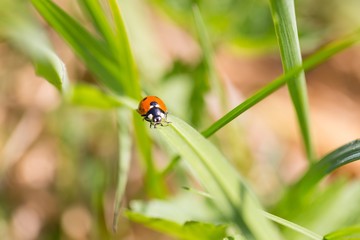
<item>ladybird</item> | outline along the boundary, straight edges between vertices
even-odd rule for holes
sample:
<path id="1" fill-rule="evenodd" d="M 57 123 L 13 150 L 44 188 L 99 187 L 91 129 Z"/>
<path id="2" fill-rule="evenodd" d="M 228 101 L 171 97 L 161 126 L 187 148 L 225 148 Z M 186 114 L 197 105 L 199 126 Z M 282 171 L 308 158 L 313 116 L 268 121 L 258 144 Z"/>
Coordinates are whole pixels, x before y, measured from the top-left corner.
<path id="1" fill-rule="evenodd" d="M 153 125 L 155 129 L 157 125 L 159 125 L 164 126 L 163 123 L 164 122 L 168 124 L 167 117 L 168 111 L 167 113 L 167 108 L 163 101 L 159 98 L 155 96 L 148 96 L 146 97 L 140 101 L 137 111 L 143 118 L 144 116 L 143 120 L 150 122 L 150 129 Z"/>

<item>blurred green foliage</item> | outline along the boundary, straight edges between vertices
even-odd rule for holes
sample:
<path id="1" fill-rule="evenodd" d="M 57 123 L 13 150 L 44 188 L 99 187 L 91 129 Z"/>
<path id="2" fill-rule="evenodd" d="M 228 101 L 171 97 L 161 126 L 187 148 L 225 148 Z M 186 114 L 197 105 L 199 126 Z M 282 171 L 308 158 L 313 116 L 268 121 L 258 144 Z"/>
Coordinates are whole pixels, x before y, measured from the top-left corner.
<path id="1" fill-rule="evenodd" d="M 214 63 L 217 47 L 225 45 L 243 52 L 266 54 L 275 50 L 278 44 L 273 25 L 273 16 L 267 0 L 184 1 L 172 0 L 120 1 L 120 9 L 116 0 L 102 1 L 78 0 L 80 8 L 73 12 L 64 10 L 50 0 L 32 0 L 38 12 L 67 43 L 86 67 L 86 74 L 71 75 L 72 85 L 67 82 L 67 70 L 53 50 L 29 3 L 22 1 L 0 1 L 0 37 L 28 57 L 37 68 L 37 72 L 62 93 L 63 103 L 55 110 L 34 110 L 41 116 L 41 130 L 24 152 L 24 157 L 5 165 L 7 158 L 0 162 L 0 238 L 15 239 L 30 233 L 30 222 L 39 222 L 37 233 L 35 228 L 33 239 L 100 239 L 123 238 L 139 230 L 130 224 L 129 220 L 181 239 L 266 239 L 270 236 L 281 239 L 304 239 L 304 228 L 312 239 L 344 239 L 358 235 L 360 189 L 357 181 L 337 180 L 319 187 L 319 180 L 341 166 L 359 159 L 359 140 L 340 147 L 311 166 L 294 186 L 282 186 L 275 190 L 277 198 L 268 209 L 281 218 L 277 222 L 284 226 L 277 228 L 259 211 L 262 207 L 248 182 L 239 172 L 251 171 L 231 166 L 219 150 L 224 149 L 235 154 L 247 147 L 241 146 L 243 132 L 234 127 L 230 131 L 221 127 L 232 125 L 234 119 L 282 86 L 301 71 L 311 69 L 335 54 L 359 41 L 359 19 L 357 12 L 359 1 L 296 1 L 296 7 L 300 40 L 304 54 L 317 48 L 327 40 L 336 38 L 346 32 L 356 32 L 348 37 L 340 37 L 338 41 L 317 52 L 301 65 L 290 66 L 290 71 L 271 82 L 228 113 L 226 103 L 227 95 Z M 144 5 L 169 17 L 181 28 L 188 31 L 200 49 L 200 54 L 190 62 L 175 57 L 167 64 L 151 51 L 138 51 L 155 40 L 144 32 L 147 23 L 144 11 Z M 143 93 L 162 95 L 170 110 L 169 119 L 174 122 L 164 129 L 150 130 L 134 110 Z M 22 183 L 20 170 L 31 158 L 27 155 L 37 148 L 53 153 L 49 159 L 55 159 L 55 172 L 47 185 Z M 17 108 L 10 104 L 0 104 L 6 116 L 1 143 L 8 141 L 15 132 L 15 126 L 28 116 L 36 122 L 40 121 L 34 117 L 32 107 Z M 221 129 L 228 135 L 224 138 L 214 138 L 212 144 L 197 131 L 212 122 L 211 107 L 205 99 L 209 94 L 221 104 L 222 118 L 203 133 L 207 137 Z M 2 89 L 3 99 L 13 99 L 12 92 L 23 86 L 25 82 L 18 81 Z M 87 76 L 89 71 L 97 84 L 90 85 Z M 243 162 L 254 160 L 249 157 L 229 160 Z M 194 186 L 194 191 L 179 190 L 183 186 Z M 132 22 L 132 14 L 144 20 Z M 156 235 L 146 234 L 147 239 L 157 239 Z M 117 233 L 112 232 L 111 224 L 119 229 Z M 78 236 L 75 230 L 83 230 L 84 235 Z M 151 68 L 155 62 L 161 71 Z M 28 90 L 27 95 L 37 95 Z M 88 108 L 73 107 L 69 103 L 79 106 Z M 34 164 L 33 169 L 42 173 Z M 191 166 L 191 172 L 183 163 Z M 191 179 L 190 172 L 198 181 Z M 185 122 L 172 115 L 180 116 Z"/>

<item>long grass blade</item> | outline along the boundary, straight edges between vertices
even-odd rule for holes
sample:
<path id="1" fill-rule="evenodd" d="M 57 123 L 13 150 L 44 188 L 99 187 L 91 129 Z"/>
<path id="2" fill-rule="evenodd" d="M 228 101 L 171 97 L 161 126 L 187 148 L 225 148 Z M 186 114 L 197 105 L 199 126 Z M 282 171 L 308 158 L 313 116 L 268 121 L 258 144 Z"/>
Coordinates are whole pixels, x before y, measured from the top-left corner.
<path id="1" fill-rule="evenodd" d="M 121 96 L 124 91 L 124 87 L 120 77 L 122 73 L 114 60 L 114 57 L 111 51 L 104 45 L 102 41 L 96 38 L 92 35 L 81 25 L 74 19 L 52 2 L 45 0 L 32 0 L 32 3 L 48 23 L 66 40 L 76 53 L 84 62 L 87 65 L 88 69 L 98 76 L 100 81 L 111 90 Z"/>
<path id="2" fill-rule="evenodd" d="M 53 85 L 60 91 L 65 92 L 68 88 L 69 82 L 65 65 L 61 60 L 54 52 L 48 39 L 47 39 L 45 34 L 37 23 L 35 19 L 31 14 L 25 2 L 17 1 L 4 0 L 0 2 L 0 36 L 10 43 L 13 46 L 19 50 L 31 60 L 35 67 L 37 75 L 41 76 Z M 14 11 L 20 12 L 23 14 L 14 14 Z"/>
<path id="3" fill-rule="evenodd" d="M 255 93 L 255 94 L 247 99 L 242 103 L 237 106 L 218 120 L 205 130 L 201 133 L 206 137 L 208 137 L 212 135 L 241 114 L 249 109 L 274 92 L 287 83 L 291 79 L 298 74 L 303 71 L 307 71 L 324 62 L 331 57 L 340 52 L 360 41 L 360 30 L 358 30 L 350 35 L 344 37 L 337 41 L 332 42 L 314 54 L 309 57 L 304 61 L 302 66 L 299 66 L 293 69 L 282 75 Z"/>
<path id="4" fill-rule="evenodd" d="M 258 210 L 261 208 L 257 200 L 239 174 L 216 148 L 200 134 L 184 122 L 173 116 L 169 116 L 169 120 L 172 122 L 169 126 L 160 128 L 158 130 L 169 145 L 175 149 L 189 165 L 194 172 L 196 176 L 212 198 L 211 199 L 221 214 L 228 220 L 237 224 L 242 233 L 249 239 L 281 239 L 274 227 L 264 218 Z"/>
<path id="5" fill-rule="evenodd" d="M 131 149 L 132 145 L 131 134 L 129 130 L 129 126 L 123 123 L 127 121 L 131 117 L 130 113 L 128 109 L 118 109 L 118 125 L 119 147 L 118 173 L 118 178 L 116 192 L 114 207 L 113 226 L 113 230 L 116 232 L 118 224 L 121 205 L 128 177 L 130 165 L 131 157 Z"/>
<path id="6" fill-rule="evenodd" d="M 336 149 L 324 157 L 319 161 L 315 164 L 311 166 L 304 176 L 298 181 L 298 183 L 293 186 L 294 191 L 296 191 L 296 196 L 303 196 L 313 188 L 320 180 L 333 171 L 338 168 L 344 165 L 348 164 L 352 162 L 360 159 L 360 139 L 357 139 L 346 144 Z"/>
<path id="7" fill-rule="evenodd" d="M 292 0 L 270 0 L 273 19 L 274 24 L 280 50 L 283 67 L 285 74 L 291 70 L 302 65 L 302 58 L 298 36 L 295 12 L 294 1 Z M 310 132 L 310 128 L 307 91 L 304 71 L 302 70 L 287 82 L 288 87 L 296 113 L 306 151 L 307 159 L 311 162 L 315 161 L 315 156 Z"/>
<path id="8" fill-rule="evenodd" d="M 292 222 L 288 221 L 284 219 L 269 213 L 263 211 L 264 216 L 271 220 L 280 224 L 304 235 L 311 239 L 316 240 L 322 240 L 323 238 L 323 237 L 307 229 Z"/>

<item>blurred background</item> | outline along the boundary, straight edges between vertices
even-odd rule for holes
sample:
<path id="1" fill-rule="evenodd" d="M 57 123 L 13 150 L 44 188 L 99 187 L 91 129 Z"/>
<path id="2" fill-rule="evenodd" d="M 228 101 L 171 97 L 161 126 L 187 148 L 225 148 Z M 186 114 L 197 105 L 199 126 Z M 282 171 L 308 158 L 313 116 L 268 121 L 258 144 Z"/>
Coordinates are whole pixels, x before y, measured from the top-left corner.
<path id="1" fill-rule="evenodd" d="M 34 34 L 47 40 L 67 66 L 70 81 L 96 84 L 96 80 L 76 57 L 58 35 L 51 30 L 37 14 L 27 0 L 0 0 L 0 239 L 110 239 L 114 196 L 117 173 L 117 142 L 115 111 L 84 108 L 74 106 L 65 101 L 56 89 L 46 81 L 36 76 L 30 57 L 33 51 L 38 51 L 32 44 Z M 184 119 L 201 131 L 211 123 L 282 73 L 282 68 L 268 2 L 264 0 L 197 0 L 122 0 L 120 3 L 143 86 L 150 93 L 155 93 L 165 100 L 170 112 Z M 298 178 L 307 165 L 295 116 L 287 89 L 282 88 L 237 119 L 235 123 L 239 133 L 230 144 L 228 139 L 229 125 L 219 132 L 215 140 L 226 156 L 233 161 L 252 184 L 259 196 L 271 202 L 277 200 L 275 195 L 284 186 Z M 306 74 L 310 104 L 312 132 L 318 157 L 360 136 L 360 46 L 354 46 Z M 305 0 L 296 2 L 297 18 L 302 51 L 305 58 L 326 43 L 353 31 L 360 26 L 360 0 Z M 223 105 L 203 86 L 199 86 L 197 79 L 206 78 L 203 59 L 192 15 L 192 7 L 194 3 L 198 4 L 212 43 L 214 58 L 214 64 L 221 87 L 225 93 L 227 105 Z M 134 153 L 125 197 L 126 201 L 145 198 L 142 166 Z M 116 239 L 171 239 L 122 218 Z M 86 20 L 75 1 L 58 0 L 54 1 L 86 25 Z M 340 169 L 336 174 L 344 174 L 356 178 L 360 176 L 360 165 L 356 162 Z M 154 152 L 160 168 L 169 160 L 158 146 Z M 175 176 L 170 175 L 168 184 L 169 192 L 176 191 Z"/>

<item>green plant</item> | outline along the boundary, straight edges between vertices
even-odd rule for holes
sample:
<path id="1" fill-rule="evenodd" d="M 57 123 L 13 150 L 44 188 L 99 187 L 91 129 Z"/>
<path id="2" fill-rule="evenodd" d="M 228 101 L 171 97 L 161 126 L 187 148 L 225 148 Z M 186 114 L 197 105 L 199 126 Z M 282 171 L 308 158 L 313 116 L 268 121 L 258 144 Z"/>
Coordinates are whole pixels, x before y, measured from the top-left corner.
<path id="1" fill-rule="evenodd" d="M 296 28 L 294 5 L 292 1 L 270 1 L 271 12 L 280 49 L 284 70 L 284 74 L 266 85 L 201 132 L 193 128 L 189 124 L 170 113 L 168 118 L 172 123 L 167 127 L 160 127 L 152 135 L 134 110 L 143 91 L 148 92 L 142 85 L 131 49 L 121 10 L 116 0 L 101 1 L 79 0 L 82 11 L 90 22 L 93 30 L 90 31 L 50 0 L 31 0 L 32 4 L 53 29 L 66 41 L 96 79 L 102 88 L 83 84 L 67 84 L 66 69 L 51 66 L 53 53 L 44 57 L 46 65 L 40 65 L 38 73 L 62 92 L 64 98 L 77 105 L 115 110 L 117 116 L 119 147 L 118 177 L 115 203 L 113 228 L 116 230 L 121 209 L 121 204 L 128 176 L 132 150 L 132 136 L 136 138 L 136 148 L 140 155 L 145 169 L 146 195 L 154 199 L 149 201 L 132 201 L 125 214 L 129 219 L 181 239 L 294 239 L 306 236 L 312 239 L 345 239 L 359 234 L 359 228 L 354 225 L 359 222 L 359 210 L 355 207 L 360 197 L 360 190 L 358 186 L 341 182 L 328 186 L 323 191 L 313 194 L 319 180 L 341 166 L 360 158 L 360 145 L 358 139 L 340 147 L 315 163 L 315 159 L 308 117 L 308 105 L 304 72 L 314 68 L 334 55 L 360 41 L 360 30 L 355 31 L 332 42 L 314 53 L 302 61 L 300 48 Z M 287 83 L 297 115 L 310 167 L 298 182 L 284 190 L 285 194 L 272 208 L 272 214 L 265 212 L 264 208 L 245 179 L 233 165 L 225 158 L 216 145 L 206 139 L 225 126 L 231 125 L 235 119 Z M 193 103 L 197 113 L 204 109 L 204 97 L 207 92 L 219 90 L 215 95 L 222 101 L 225 97 L 216 73 L 213 61 L 213 51 L 198 6 L 190 4 L 202 52 L 202 56 L 195 74 L 184 66 L 183 72 L 189 71 L 191 76 L 201 76 L 192 91 Z M 165 186 L 165 178 L 179 165 L 179 159 L 184 160 L 190 167 L 194 176 L 201 184 L 201 190 L 189 188 L 187 192 L 169 200 L 169 195 Z M 152 151 L 154 141 L 160 145 L 172 160 L 164 169 L 157 169 Z M 338 212 L 332 212 L 322 208 L 324 204 L 330 209 L 343 206 L 347 202 L 351 202 L 343 212 L 343 217 L 330 221 Z M 277 228 L 272 221 L 284 225 L 282 229 Z M 318 224 L 325 219 L 321 216 L 327 216 L 327 224 Z M 193 116 L 195 125 L 199 124 L 198 116 Z"/>

